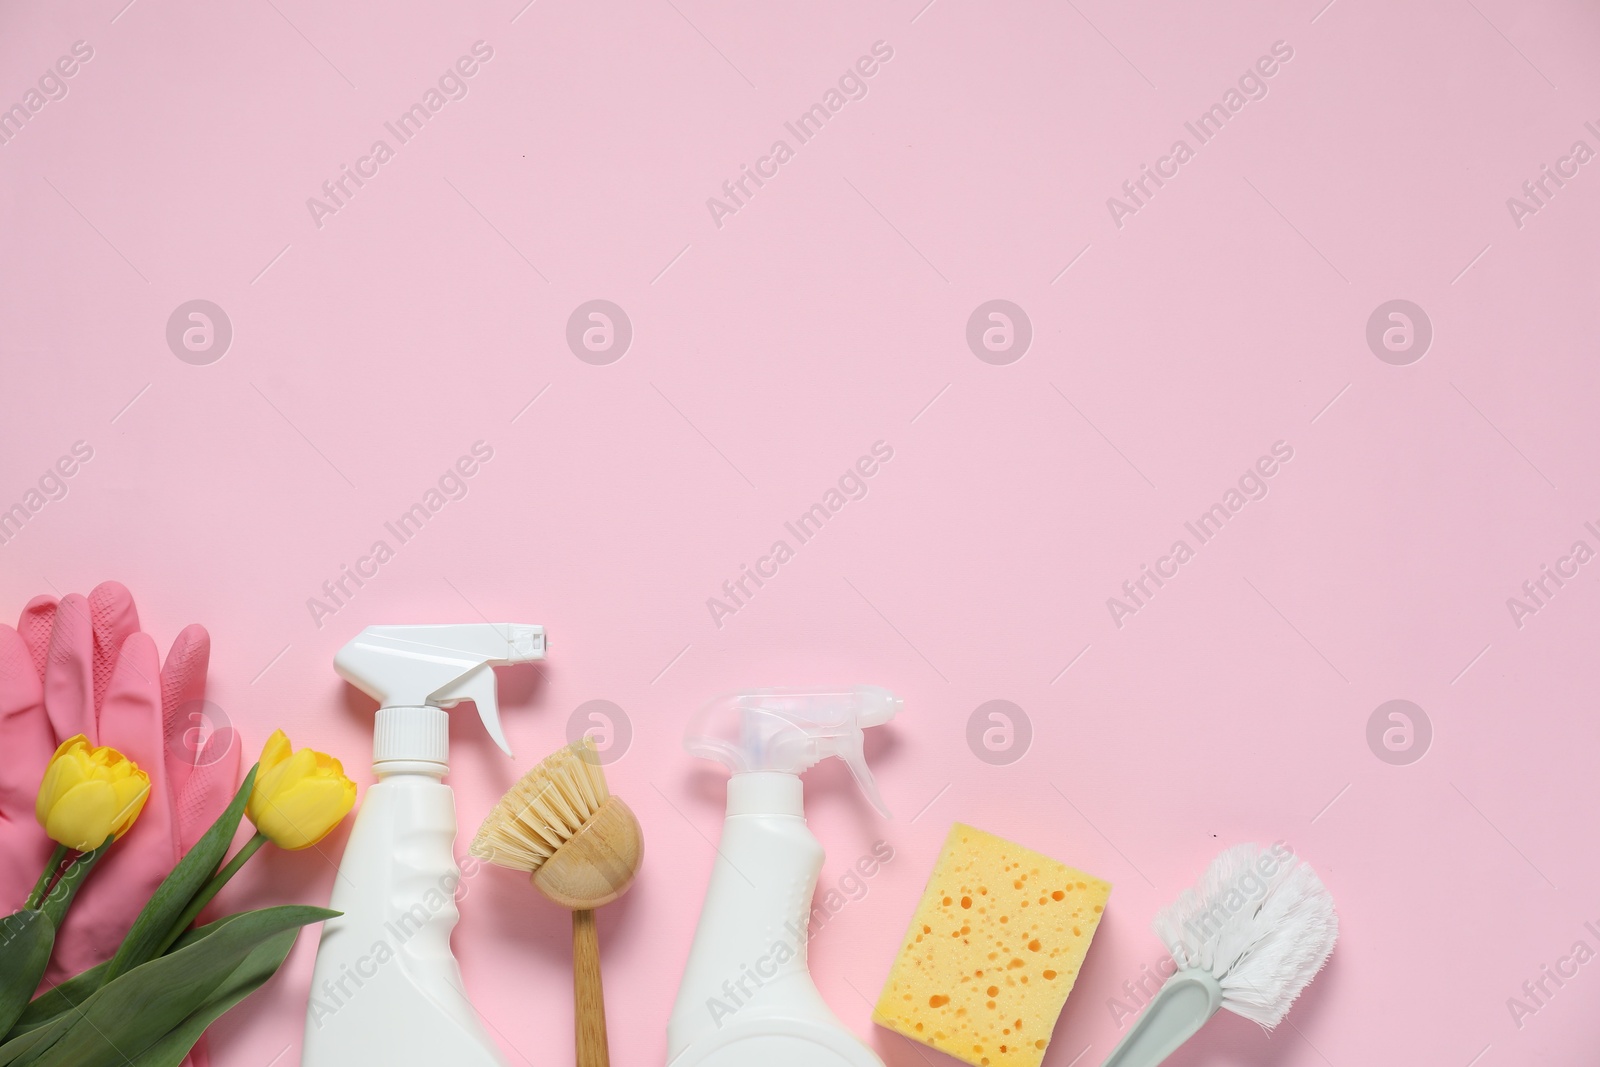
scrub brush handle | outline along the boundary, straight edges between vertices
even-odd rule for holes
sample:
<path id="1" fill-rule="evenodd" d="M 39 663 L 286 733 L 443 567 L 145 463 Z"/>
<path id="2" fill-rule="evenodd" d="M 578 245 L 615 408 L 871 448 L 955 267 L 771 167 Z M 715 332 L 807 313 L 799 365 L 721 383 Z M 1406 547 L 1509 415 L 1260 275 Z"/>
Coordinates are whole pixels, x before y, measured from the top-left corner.
<path id="1" fill-rule="evenodd" d="M 1221 1008 L 1222 992 L 1220 985 L 1210 973 L 1197 969 L 1182 969 L 1169 978 L 1145 1008 L 1131 1029 L 1103 1063 L 1101 1067 L 1157 1067 L 1195 1034 Z"/>
<path id="2" fill-rule="evenodd" d="M 609 1067 L 609 1057 L 597 932 L 594 911 L 576 909 L 573 913 L 573 957 L 576 1061 L 577 1067 Z"/>

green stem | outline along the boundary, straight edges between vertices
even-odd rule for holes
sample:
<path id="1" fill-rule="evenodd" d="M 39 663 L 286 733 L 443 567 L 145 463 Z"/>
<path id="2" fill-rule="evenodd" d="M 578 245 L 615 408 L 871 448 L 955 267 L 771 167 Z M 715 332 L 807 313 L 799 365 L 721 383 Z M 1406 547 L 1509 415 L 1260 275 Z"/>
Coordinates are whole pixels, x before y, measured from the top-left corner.
<path id="1" fill-rule="evenodd" d="M 30 894 L 24 907 L 25 910 L 37 910 L 54 881 L 68 850 L 66 845 L 57 844 L 44 871 Z"/>
<path id="2" fill-rule="evenodd" d="M 217 872 L 192 900 L 178 919 L 155 955 L 159 958 L 197 918 L 205 907 L 267 840 L 266 836 L 258 831 L 245 844 L 227 864 Z"/>
<path id="3" fill-rule="evenodd" d="M 108 836 L 101 846 L 90 852 L 77 855 L 43 899 L 40 908 L 51 920 L 57 930 L 61 928 L 67 910 L 85 879 L 113 845 L 115 838 Z"/>

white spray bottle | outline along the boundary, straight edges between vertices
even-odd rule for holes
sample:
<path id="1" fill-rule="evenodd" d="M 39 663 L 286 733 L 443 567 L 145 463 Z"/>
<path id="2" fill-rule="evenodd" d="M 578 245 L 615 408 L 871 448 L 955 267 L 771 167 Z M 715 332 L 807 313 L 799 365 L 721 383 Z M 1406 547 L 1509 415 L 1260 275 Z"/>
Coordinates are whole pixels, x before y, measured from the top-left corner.
<path id="1" fill-rule="evenodd" d="M 811 907 L 824 852 L 804 822 L 801 772 L 831 755 L 844 759 L 868 800 L 887 818 L 888 814 L 866 763 L 863 748 L 864 729 L 890 721 L 903 702 L 878 686 L 835 690 L 753 690 L 712 701 L 691 723 L 684 744 L 692 754 L 721 762 L 733 771 L 720 847 L 679 992 L 668 1026 L 668 1064 L 677 1067 L 881 1067 L 883 1062 L 825 1005 L 809 973 L 807 947 Z"/>
<path id="2" fill-rule="evenodd" d="M 546 651 L 543 627 L 518 624 L 469 624 L 465 625 L 369 627 L 337 653 L 334 667 L 341 676 L 379 701 L 374 738 L 375 784 L 367 789 L 341 863 L 330 906 L 344 914 L 324 924 L 315 965 L 301 1060 L 303 1067 L 344 1067 L 377 1062 L 389 1067 L 503 1067 L 502 1058 L 467 997 L 449 941 L 458 917 L 454 896 L 461 877 L 452 852 L 457 829 L 453 791 L 442 782 L 448 768 L 448 707 L 472 700 L 491 738 L 510 756 L 499 721 L 493 666 L 542 660 Z"/>

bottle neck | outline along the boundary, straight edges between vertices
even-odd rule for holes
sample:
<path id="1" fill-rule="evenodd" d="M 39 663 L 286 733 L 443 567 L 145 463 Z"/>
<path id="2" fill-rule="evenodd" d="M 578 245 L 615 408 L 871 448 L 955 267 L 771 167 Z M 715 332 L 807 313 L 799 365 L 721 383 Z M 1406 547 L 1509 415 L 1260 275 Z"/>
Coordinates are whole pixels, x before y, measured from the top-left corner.
<path id="1" fill-rule="evenodd" d="M 428 760 L 391 760 L 374 761 L 372 766 L 375 775 L 380 781 L 396 777 L 423 777 L 442 782 L 449 769 L 446 764 Z"/>
<path id="2" fill-rule="evenodd" d="M 778 815 L 803 817 L 803 786 L 799 775 L 778 772 L 761 771 L 734 774 L 728 781 L 727 815 Z"/>

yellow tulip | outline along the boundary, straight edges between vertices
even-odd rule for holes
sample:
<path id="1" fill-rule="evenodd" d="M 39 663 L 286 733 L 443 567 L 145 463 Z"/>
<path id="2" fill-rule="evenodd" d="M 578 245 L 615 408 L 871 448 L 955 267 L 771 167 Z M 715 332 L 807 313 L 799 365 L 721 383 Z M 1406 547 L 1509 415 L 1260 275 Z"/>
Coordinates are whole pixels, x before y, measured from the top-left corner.
<path id="1" fill-rule="evenodd" d="M 292 752 L 289 737 L 281 729 L 274 732 L 264 746 L 252 792 L 247 805 L 247 815 L 260 833 L 284 850 L 298 850 L 312 846 L 330 833 L 354 806 L 357 786 L 344 774 L 341 763 L 332 756 L 307 748 Z"/>
<path id="2" fill-rule="evenodd" d="M 91 747 L 86 737 L 80 734 L 60 744 L 47 767 L 36 800 L 36 818 L 49 837 L 59 844 L 81 852 L 93 851 L 114 835 L 117 839 L 127 832 L 141 812 L 150 791 L 149 776 L 118 751 L 109 747 Z"/>

